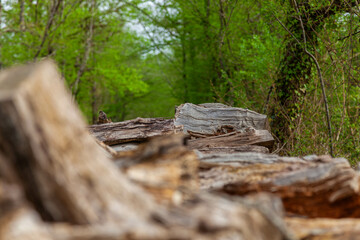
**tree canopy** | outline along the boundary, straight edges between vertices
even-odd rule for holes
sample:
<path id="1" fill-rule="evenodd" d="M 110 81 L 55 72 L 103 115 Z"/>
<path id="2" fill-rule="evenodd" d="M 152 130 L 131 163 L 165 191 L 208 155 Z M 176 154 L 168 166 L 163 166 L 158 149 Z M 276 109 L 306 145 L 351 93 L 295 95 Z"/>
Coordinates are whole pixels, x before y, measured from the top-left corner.
<path id="1" fill-rule="evenodd" d="M 304 0 L 155 0 L 0 0 L 0 68 L 50 57 L 55 60 L 70 90 L 90 123 L 95 122 L 99 110 L 103 110 L 114 122 L 139 117 L 173 117 L 174 106 L 187 102 L 197 103 L 218 102 L 238 107 L 248 108 L 268 115 L 271 120 L 271 127 L 278 141 L 276 152 L 287 155 L 329 154 L 333 148 L 333 155 L 346 157 L 355 162 L 360 156 L 360 79 L 358 51 L 360 47 L 360 28 L 359 19 L 360 7 L 357 1 L 347 0 L 324 1 Z"/>

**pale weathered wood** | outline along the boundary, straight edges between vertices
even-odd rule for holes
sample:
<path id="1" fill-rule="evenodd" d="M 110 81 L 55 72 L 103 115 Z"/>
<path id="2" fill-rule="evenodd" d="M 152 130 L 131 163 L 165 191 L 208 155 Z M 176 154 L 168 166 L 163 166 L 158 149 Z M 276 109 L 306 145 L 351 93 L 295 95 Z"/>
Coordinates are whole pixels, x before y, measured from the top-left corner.
<path id="1" fill-rule="evenodd" d="M 237 153 L 233 154 L 204 155 L 200 156 L 201 161 L 199 173 L 201 188 L 225 192 L 230 194 L 241 195 L 262 191 L 274 193 L 281 197 L 287 212 L 313 217 L 360 217 L 359 175 L 350 166 L 346 159 L 333 159 L 329 157 L 289 158 L 280 157 L 275 155 L 270 155 L 250 153 Z"/>
<path id="2" fill-rule="evenodd" d="M 297 239 L 306 240 L 360 240 L 360 219 L 349 218 L 343 219 L 331 219 L 323 218 L 317 219 L 295 218 L 286 218 L 286 222 L 288 227 L 295 235 Z"/>
<path id="3" fill-rule="evenodd" d="M 91 134 L 101 141 L 108 145 L 114 145 L 122 143 L 133 142 L 142 142 L 146 140 L 151 137 L 157 136 L 166 135 L 177 133 L 182 131 L 182 128 L 174 126 L 174 122 L 172 119 L 154 118 L 138 118 L 122 122 L 102 124 L 100 125 L 92 125 L 88 127 Z"/>
<path id="4" fill-rule="evenodd" d="M 26 203 L 22 189 L 17 183 L 16 177 L 9 166 L 7 166 L 7 161 L 5 161 L 5 156 L 0 154 L 0 240 L 50 240 L 52 238 L 43 225 L 37 213 Z"/>
<path id="5" fill-rule="evenodd" d="M 196 151 L 201 153 L 208 154 L 222 154 L 220 153 L 229 154 L 241 152 L 248 152 L 265 153 L 269 153 L 269 149 L 265 147 L 253 145 L 239 145 L 241 146 L 231 147 L 226 147 L 228 146 L 220 147 L 205 147 L 197 148 Z"/>
<path id="6" fill-rule="evenodd" d="M 113 162 L 108 159 L 93 137 L 89 135 L 83 118 L 71 99 L 70 95 L 66 90 L 60 75 L 52 62 L 46 61 L 39 63 L 7 70 L 0 74 L 0 128 L 0 151 L 16 173 L 25 191 L 26 197 L 45 220 L 65 221 L 73 223 L 90 223 L 120 221 L 129 221 L 143 218 L 150 214 L 153 204 L 152 199 L 138 187 L 131 183 L 118 171 Z"/>
<path id="7" fill-rule="evenodd" d="M 267 147 L 268 149 L 272 149 L 274 143 L 274 139 L 270 133 L 266 130 L 256 130 L 252 129 L 245 132 L 233 132 L 216 136 L 201 138 L 190 140 L 188 142 L 189 147 L 193 149 L 213 148 L 218 147 L 236 147 L 244 145 L 255 145 Z"/>
<path id="8" fill-rule="evenodd" d="M 194 192 L 198 191 L 198 160 L 196 154 L 192 151 L 188 150 L 184 145 L 184 136 L 181 134 L 171 135 L 152 138 L 148 143 L 143 143 L 136 149 L 132 151 L 122 152 L 118 152 L 116 158 L 115 162 L 126 174 L 133 181 L 140 184 L 144 189 L 152 194 L 160 202 L 166 202 L 178 204 L 185 199 L 188 192 Z"/>
<path id="9" fill-rule="evenodd" d="M 51 235 L 48 231 L 44 224 L 41 221 L 37 213 L 27 207 L 22 207 L 15 210 L 9 212 L 5 214 L 0 217 L 0 239 L 3 240 L 51 240 L 55 238 Z"/>
<path id="10" fill-rule="evenodd" d="M 195 105 L 190 103 L 186 103 L 176 108 L 175 119 L 175 126 L 184 126 L 184 132 L 196 136 L 207 136 L 218 135 L 235 131 L 241 131 L 247 127 L 251 127 L 257 130 L 269 130 L 268 120 L 266 115 L 263 115 L 247 109 L 229 107 L 221 104 L 211 104 Z"/>
<path id="11" fill-rule="evenodd" d="M 281 200 L 265 195 L 261 195 L 243 199 L 216 196 L 207 194 L 202 194 L 193 198 L 183 205 L 178 207 L 172 208 L 170 212 L 164 212 L 154 217 L 162 227 L 161 228 L 152 226 L 138 225 L 120 226 L 122 227 L 110 226 L 76 227 L 66 225 L 58 226 L 53 226 L 50 230 L 56 240 L 105 240 L 128 239 L 139 239 L 143 240 L 158 239 L 201 239 L 212 240 L 233 239 L 256 240 L 288 240 L 295 239 L 293 235 L 287 231 L 286 226 L 282 218 Z"/>

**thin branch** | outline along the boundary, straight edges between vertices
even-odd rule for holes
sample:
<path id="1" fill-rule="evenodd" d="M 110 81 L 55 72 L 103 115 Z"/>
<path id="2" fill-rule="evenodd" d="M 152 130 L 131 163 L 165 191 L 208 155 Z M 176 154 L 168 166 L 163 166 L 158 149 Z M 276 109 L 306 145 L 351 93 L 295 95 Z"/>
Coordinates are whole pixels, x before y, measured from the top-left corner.
<path id="1" fill-rule="evenodd" d="M 355 35 L 359 34 L 360 33 L 360 29 L 359 31 L 357 31 L 346 36 L 341 38 L 338 38 L 339 41 L 344 40 Z"/>
<path id="2" fill-rule="evenodd" d="M 50 15 L 45 28 L 41 42 L 35 55 L 33 59 L 36 60 L 40 53 L 44 45 L 49 33 L 49 31 L 53 23 L 54 18 L 60 6 L 60 4 L 62 0 L 57 0 L 59 1 L 55 1 L 51 9 Z"/>
<path id="3" fill-rule="evenodd" d="M 94 27 L 94 19 L 96 3 L 96 0 L 92 0 L 91 5 L 91 10 L 90 8 L 91 14 L 90 21 L 88 31 L 88 35 L 85 42 L 85 46 L 84 53 L 81 64 L 79 68 L 77 73 L 77 77 L 74 83 L 73 90 L 74 88 L 74 94 L 75 98 L 76 98 L 79 92 L 79 85 L 81 81 L 81 78 L 85 72 L 86 66 L 91 52 L 91 48 L 93 39 Z"/>

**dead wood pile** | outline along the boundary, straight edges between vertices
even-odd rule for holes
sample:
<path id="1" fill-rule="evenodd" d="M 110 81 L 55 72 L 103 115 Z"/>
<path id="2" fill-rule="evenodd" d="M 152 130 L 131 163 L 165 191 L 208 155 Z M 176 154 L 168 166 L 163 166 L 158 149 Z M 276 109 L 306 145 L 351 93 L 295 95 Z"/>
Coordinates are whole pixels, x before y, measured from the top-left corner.
<path id="1" fill-rule="evenodd" d="M 0 182 L 0 239 L 108 240 L 121 239 L 242 239 L 246 240 L 325 239 L 359 239 L 360 222 L 354 218 L 360 217 L 359 174 L 352 169 L 346 159 L 323 156 L 312 156 L 292 158 L 271 154 L 274 142 L 266 116 L 249 110 L 211 103 L 198 105 L 187 103 L 177 107 L 174 119 L 137 119 L 123 122 L 99 124 L 87 127 L 79 111 L 73 102 L 54 64 L 50 60 L 6 70 L 0 74 Z"/>

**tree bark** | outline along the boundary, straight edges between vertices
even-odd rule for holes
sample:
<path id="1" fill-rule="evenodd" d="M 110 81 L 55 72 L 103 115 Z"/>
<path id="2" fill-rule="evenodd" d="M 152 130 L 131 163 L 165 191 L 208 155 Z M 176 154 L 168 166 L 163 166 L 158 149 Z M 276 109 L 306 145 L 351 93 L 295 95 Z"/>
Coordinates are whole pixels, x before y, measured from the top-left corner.
<path id="1" fill-rule="evenodd" d="M 92 125 L 88 127 L 91 134 L 99 140 L 103 142 L 108 145 L 114 145 L 122 143 L 135 142 L 145 142 L 148 138 L 156 136 L 174 134 L 182 131 L 182 126 L 174 126 L 174 122 L 172 119 L 152 118 L 145 119 L 143 118 L 138 118 L 136 119 L 122 122 L 97 125 Z"/>
<path id="2" fill-rule="evenodd" d="M 333 218 L 348 217 L 360 217 L 359 207 L 360 203 L 359 186 L 359 176 L 350 166 L 346 159 L 334 159 L 330 157 L 320 157 L 312 156 L 305 158 L 293 158 L 279 157 L 275 155 L 268 155 L 252 153 L 238 153 L 230 155 L 223 154 L 203 155 L 200 159 L 202 163 L 200 165 L 200 186 L 204 189 L 215 190 L 237 195 L 244 195 L 257 192 L 268 192 L 273 193 L 282 198 L 285 209 L 290 213 L 311 217 L 329 217 Z"/>
<path id="3" fill-rule="evenodd" d="M 189 103 L 187 103 L 177 107 L 175 117 L 175 126 L 184 126 L 184 132 L 196 137 L 204 137 L 217 135 L 237 131 L 243 131 L 244 129 L 249 127 L 258 130 L 264 130 L 269 129 L 268 124 L 267 116 L 246 109 L 238 108 L 234 108 L 221 104 L 212 103 L 196 105 Z"/>
<path id="4" fill-rule="evenodd" d="M 247 145 L 254 145 L 267 147 L 270 151 L 272 148 L 274 143 L 274 139 L 270 133 L 266 130 L 255 130 L 251 129 L 246 132 L 233 132 L 217 136 L 208 137 L 204 138 L 200 138 L 188 141 L 188 144 L 191 149 L 196 149 L 200 150 L 204 148 L 229 147 L 237 147 Z"/>

